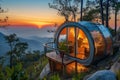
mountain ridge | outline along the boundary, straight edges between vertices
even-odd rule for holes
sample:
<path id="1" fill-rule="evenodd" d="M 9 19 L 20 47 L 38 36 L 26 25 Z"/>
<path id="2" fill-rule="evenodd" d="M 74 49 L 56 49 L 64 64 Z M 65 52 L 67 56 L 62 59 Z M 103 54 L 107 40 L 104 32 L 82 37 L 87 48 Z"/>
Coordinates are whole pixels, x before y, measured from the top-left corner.
<path id="1" fill-rule="evenodd" d="M 44 51 L 44 48 L 43 43 L 47 43 L 49 41 L 53 41 L 53 39 L 51 38 L 43 38 L 35 37 L 35 36 L 28 39 L 23 38 L 19 37 L 18 37 L 21 42 L 27 42 L 28 43 L 28 47 L 27 51 L 39 50 L 40 52 Z M 5 34 L 4 34 L 0 32 L 0 56 L 6 54 L 9 50 L 10 49 L 7 43 L 7 41 L 6 43 L 4 36 L 5 38 Z"/>

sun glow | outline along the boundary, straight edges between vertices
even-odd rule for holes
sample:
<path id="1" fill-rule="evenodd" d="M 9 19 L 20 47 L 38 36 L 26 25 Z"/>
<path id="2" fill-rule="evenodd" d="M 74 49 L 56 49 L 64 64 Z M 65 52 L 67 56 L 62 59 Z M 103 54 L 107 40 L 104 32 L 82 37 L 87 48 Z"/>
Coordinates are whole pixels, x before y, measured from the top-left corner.
<path id="1" fill-rule="evenodd" d="M 34 21 L 33 22 L 29 22 L 36 25 L 37 25 L 38 28 L 43 28 L 44 25 L 50 25 L 52 24 L 48 22 L 44 22 Z"/>

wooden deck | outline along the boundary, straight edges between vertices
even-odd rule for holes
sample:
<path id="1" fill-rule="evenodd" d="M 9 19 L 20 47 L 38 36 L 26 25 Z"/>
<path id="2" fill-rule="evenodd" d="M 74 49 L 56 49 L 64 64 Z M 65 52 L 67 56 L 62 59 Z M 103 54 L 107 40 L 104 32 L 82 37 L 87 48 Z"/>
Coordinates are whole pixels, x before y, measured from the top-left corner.
<path id="1" fill-rule="evenodd" d="M 46 56 L 48 57 L 50 66 L 50 71 L 52 72 L 56 71 L 60 70 L 58 71 L 62 70 L 66 70 L 68 64 L 72 63 L 73 62 L 75 61 L 73 60 L 72 60 L 66 57 L 63 58 L 63 63 L 62 61 L 62 57 L 61 59 L 60 55 L 56 54 L 56 52 L 49 52 L 51 53 L 47 53 Z"/>
<path id="2" fill-rule="evenodd" d="M 75 61 L 65 57 L 63 58 L 63 62 L 62 64 L 62 59 L 59 54 L 58 56 L 56 53 L 57 52 L 49 52 L 51 53 L 47 53 L 46 56 L 48 57 L 50 66 L 50 70 L 51 72 L 58 71 L 62 71 L 60 70 L 67 72 L 65 73 L 71 74 L 74 70 L 75 72 Z M 88 71 L 88 68 L 79 63 L 77 63 L 77 70 L 78 72 L 82 72 L 85 71 L 83 72 Z"/>
<path id="3" fill-rule="evenodd" d="M 61 59 L 60 55 L 56 54 L 56 52 L 49 52 L 51 53 L 47 53 L 46 56 L 50 59 L 61 64 L 62 64 L 62 57 Z M 66 65 L 74 61 L 75 60 L 72 60 L 66 57 L 64 57 L 63 60 L 63 64 Z"/>

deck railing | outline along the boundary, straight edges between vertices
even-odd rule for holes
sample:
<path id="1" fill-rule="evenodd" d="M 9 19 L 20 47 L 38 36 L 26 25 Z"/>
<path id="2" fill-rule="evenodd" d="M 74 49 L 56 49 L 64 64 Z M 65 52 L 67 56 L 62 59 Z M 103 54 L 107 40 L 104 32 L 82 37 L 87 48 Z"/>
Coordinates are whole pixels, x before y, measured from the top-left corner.
<path id="1" fill-rule="evenodd" d="M 57 51 L 55 52 L 59 51 L 57 52 L 61 51 L 65 51 L 63 50 L 59 50 L 61 49 L 57 48 L 54 42 L 50 42 L 43 44 L 44 48 L 44 54 L 47 55 L 45 54 L 49 51 Z M 62 67 L 62 71 L 63 73 L 61 74 L 65 75 L 65 70 L 64 59 L 63 61 L 64 57 L 64 56 L 61 57 Z M 49 49 L 49 50 L 48 51 L 48 49 Z M 64 54 L 63 53 L 63 55 L 64 55 Z"/>
<path id="2" fill-rule="evenodd" d="M 61 50 L 55 47 L 55 43 L 53 42 L 49 42 L 44 44 L 43 43 L 44 49 L 44 54 L 45 54 L 49 51 L 59 51 Z"/>
<path id="3" fill-rule="evenodd" d="M 63 50 L 62 50 L 56 47 L 56 44 L 53 42 L 50 42 L 43 44 L 44 48 L 44 54 L 46 54 L 48 50 L 49 51 L 55 51 L 59 53 L 59 51 L 65 51 Z"/>

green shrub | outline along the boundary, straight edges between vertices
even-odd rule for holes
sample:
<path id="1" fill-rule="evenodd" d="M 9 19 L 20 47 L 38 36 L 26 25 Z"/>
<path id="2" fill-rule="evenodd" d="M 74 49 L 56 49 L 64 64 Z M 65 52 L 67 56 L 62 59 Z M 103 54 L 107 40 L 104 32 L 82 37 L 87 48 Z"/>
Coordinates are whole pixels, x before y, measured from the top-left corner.
<path id="1" fill-rule="evenodd" d="M 120 80 L 120 69 L 117 73 L 117 76 L 118 80 Z"/>
<path id="2" fill-rule="evenodd" d="M 83 73 L 80 73 L 76 75 L 74 74 L 73 78 L 71 79 L 74 80 L 83 80 L 83 79 L 87 73 L 85 72 L 81 72 Z"/>
<path id="3" fill-rule="evenodd" d="M 8 67 L 4 67 L 6 68 L 2 71 L 0 71 L 0 80 L 28 80 L 28 73 L 27 75 L 26 71 L 23 70 L 22 65 L 21 63 L 20 63 L 16 65 L 11 68 L 7 66 Z"/>
<path id="4" fill-rule="evenodd" d="M 51 76 L 50 79 L 51 80 L 60 80 L 60 78 L 58 74 L 55 74 Z"/>

